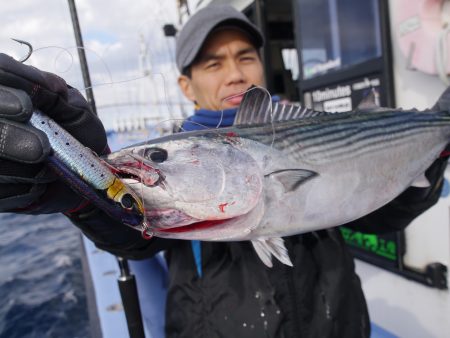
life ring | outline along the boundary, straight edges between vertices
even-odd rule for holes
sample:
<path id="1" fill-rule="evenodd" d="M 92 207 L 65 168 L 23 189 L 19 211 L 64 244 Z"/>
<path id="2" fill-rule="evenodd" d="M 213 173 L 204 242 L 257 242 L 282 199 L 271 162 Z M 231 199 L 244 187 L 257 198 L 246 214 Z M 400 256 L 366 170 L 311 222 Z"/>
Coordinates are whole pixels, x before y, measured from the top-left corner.
<path id="1" fill-rule="evenodd" d="M 448 57 L 448 46 L 450 46 L 450 1 L 446 0 L 397 0 L 395 9 L 394 26 L 397 34 L 399 46 L 402 52 L 407 59 L 408 67 L 430 74 L 450 74 L 450 61 Z"/>

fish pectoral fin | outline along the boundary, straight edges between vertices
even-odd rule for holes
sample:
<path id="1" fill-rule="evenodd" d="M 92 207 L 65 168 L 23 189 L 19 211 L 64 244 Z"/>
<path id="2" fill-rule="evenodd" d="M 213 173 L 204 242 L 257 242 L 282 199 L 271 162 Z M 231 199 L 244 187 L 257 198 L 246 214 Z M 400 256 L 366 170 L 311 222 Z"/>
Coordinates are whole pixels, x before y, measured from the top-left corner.
<path id="1" fill-rule="evenodd" d="M 425 174 L 422 174 L 414 180 L 411 185 L 412 187 L 423 188 L 429 188 L 431 185 L 429 181 L 426 177 Z"/>
<path id="2" fill-rule="evenodd" d="M 264 264 L 270 268 L 273 266 L 272 261 L 272 256 L 270 250 L 268 250 L 266 245 L 265 244 L 264 240 L 258 240 L 260 239 L 251 241 L 256 252 L 259 257 Z"/>
<path id="3" fill-rule="evenodd" d="M 271 267 L 273 266 L 272 261 L 272 255 L 284 264 L 292 267 L 293 265 L 291 261 L 287 250 L 284 244 L 284 240 L 279 237 L 274 238 L 258 239 L 251 241 L 255 250 L 259 257 L 266 266 Z"/>
<path id="4" fill-rule="evenodd" d="M 278 180 L 283 186 L 286 192 L 290 192 L 295 190 L 302 184 L 308 180 L 318 175 L 317 173 L 309 170 L 301 169 L 288 169 L 284 170 L 281 170 L 273 172 L 264 176 L 267 178 L 272 178 Z"/>

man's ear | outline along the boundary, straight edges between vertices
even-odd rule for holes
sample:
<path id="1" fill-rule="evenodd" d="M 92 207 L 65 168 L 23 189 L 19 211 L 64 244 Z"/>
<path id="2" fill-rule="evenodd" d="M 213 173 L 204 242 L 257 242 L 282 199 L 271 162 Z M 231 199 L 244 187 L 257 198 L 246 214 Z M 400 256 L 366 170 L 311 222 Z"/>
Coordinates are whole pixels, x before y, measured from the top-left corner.
<path id="1" fill-rule="evenodd" d="M 192 89 L 191 79 L 188 76 L 184 75 L 180 75 L 178 79 L 178 84 L 185 97 L 189 99 L 190 101 L 195 102 L 196 100 L 196 98 Z"/>

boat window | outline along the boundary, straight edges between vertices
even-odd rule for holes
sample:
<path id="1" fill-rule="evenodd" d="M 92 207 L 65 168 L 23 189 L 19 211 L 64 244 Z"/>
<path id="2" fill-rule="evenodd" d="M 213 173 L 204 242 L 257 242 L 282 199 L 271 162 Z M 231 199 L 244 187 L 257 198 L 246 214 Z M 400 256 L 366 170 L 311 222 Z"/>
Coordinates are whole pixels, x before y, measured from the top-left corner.
<path id="1" fill-rule="evenodd" d="M 299 17 L 302 64 L 303 80 L 310 79 L 323 74 L 350 66 L 381 56 L 382 49 L 381 44 L 378 0 L 297 0 L 299 5 Z"/>

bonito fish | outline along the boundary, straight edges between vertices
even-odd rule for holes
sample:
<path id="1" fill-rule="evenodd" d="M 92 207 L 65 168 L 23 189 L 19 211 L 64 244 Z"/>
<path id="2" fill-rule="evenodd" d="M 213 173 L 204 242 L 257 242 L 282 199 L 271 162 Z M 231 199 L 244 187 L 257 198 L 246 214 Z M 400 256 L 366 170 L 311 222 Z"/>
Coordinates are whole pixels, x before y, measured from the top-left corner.
<path id="1" fill-rule="evenodd" d="M 180 133 L 164 137 L 126 148 L 108 156 L 107 161 L 118 170 L 129 186 L 143 198 L 146 218 L 155 236 L 167 238 L 212 241 L 237 241 L 250 240 L 264 263 L 270 266 L 272 255 L 287 265 L 291 263 L 281 237 L 337 226 L 357 219 L 381 207 L 396 197 L 408 187 L 417 183 L 422 186 L 425 181 L 424 172 L 439 156 L 450 140 L 449 89 L 440 99 L 434 109 L 426 111 L 385 109 L 366 109 L 354 112 L 335 114 L 314 112 L 298 106 L 275 104 L 258 88 L 247 93 L 236 116 L 235 127 Z"/>

